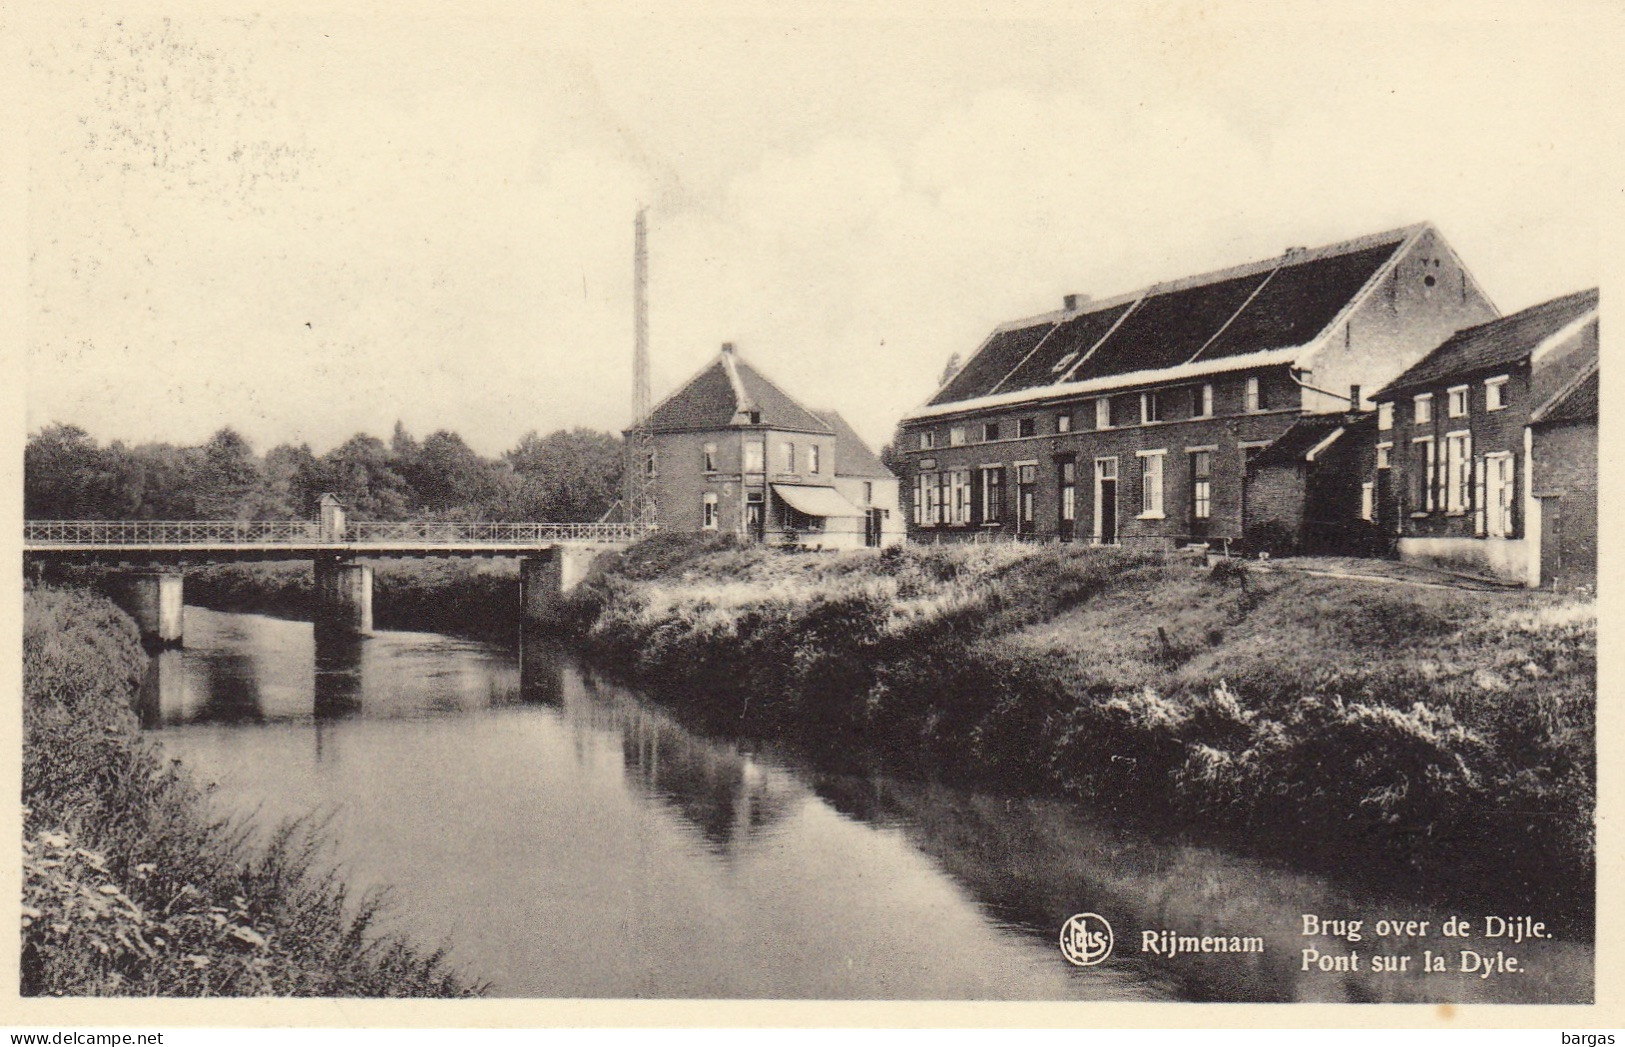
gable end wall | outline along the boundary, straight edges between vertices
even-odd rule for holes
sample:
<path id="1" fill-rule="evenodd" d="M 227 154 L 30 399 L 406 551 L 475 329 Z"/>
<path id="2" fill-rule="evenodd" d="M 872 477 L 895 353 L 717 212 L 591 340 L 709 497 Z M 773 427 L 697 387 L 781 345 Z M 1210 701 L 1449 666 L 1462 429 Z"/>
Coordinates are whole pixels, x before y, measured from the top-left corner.
<path id="1" fill-rule="evenodd" d="M 1308 365 L 1313 369 L 1304 381 L 1326 393 L 1305 392 L 1305 410 L 1316 413 L 1348 409 L 1346 397 L 1352 383 L 1361 386 L 1364 409 L 1371 407 L 1369 396 L 1462 328 L 1496 319 L 1500 314 L 1480 292 L 1436 231 L 1428 228 L 1382 276 L 1359 307 L 1328 333 Z"/>

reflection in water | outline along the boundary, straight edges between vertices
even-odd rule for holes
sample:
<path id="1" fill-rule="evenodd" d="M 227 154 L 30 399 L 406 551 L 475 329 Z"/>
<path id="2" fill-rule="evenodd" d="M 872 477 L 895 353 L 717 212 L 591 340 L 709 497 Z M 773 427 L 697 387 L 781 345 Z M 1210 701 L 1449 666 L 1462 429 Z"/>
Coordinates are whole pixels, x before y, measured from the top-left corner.
<path id="1" fill-rule="evenodd" d="M 143 696 L 143 717 L 170 750 L 220 787 L 219 801 L 266 818 L 330 812 L 340 860 L 357 891 L 386 882 L 416 935 L 450 942 L 454 959 L 505 994 L 526 996 L 1135 999 L 1588 999 L 1590 949 L 1564 942 L 1525 943 L 1533 974 L 1520 981 L 1301 973 L 1298 916 L 1430 915 L 1336 889 L 1321 880 L 1207 850 L 1097 825 L 1062 803 L 991 796 L 879 775 L 858 778 L 806 771 L 691 732 L 641 697 L 582 676 L 568 658 L 532 637 L 518 654 L 430 634 L 385 633 L 348 645 L 315 644 L 308 625 L 188 609 L 189 649 L 158 656 Z M 1117 933 L 1117 951 L 1098 967 L 1074 968 L 1061 958 L 1055 939 L 1065 917 L 1085 909 L 1107 915 Z M 1263 955 L 1161 957 L 1140 951 L 1140 933 L 1163 928 L 1189 935 L 1263 935 Z"/>
<path id="2" fill-rule="evenodd" d="M 313 711 L 318 720 L 340 719 L 360 712 L 362 708 L 362 667 L 365 642 L 363 638 L 332 633 L 320 628 L 313 632 L 314 654 Z"/>

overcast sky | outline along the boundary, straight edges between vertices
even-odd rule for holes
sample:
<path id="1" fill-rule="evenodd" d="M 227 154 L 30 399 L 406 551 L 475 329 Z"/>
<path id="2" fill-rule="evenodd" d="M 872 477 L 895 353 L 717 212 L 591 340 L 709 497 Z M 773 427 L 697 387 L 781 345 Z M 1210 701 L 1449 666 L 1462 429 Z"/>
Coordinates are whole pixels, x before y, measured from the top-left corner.
<path id="1" fill-rule="evenodd" d="M 632 221 L 639 201 L 650 206 L 652 348 L 656 399 L 705 363 L 725 339 L 807 405 L 837 408 L 878 445 L 900 415 L 929 396 L 950 353 L 969 355 L 997 322 L 1057 307 L 1064 292 L 1109 293 L 1427 219 L 1435 222 L 1503 312 L 1599 282 L 1598 211 L 1616 181 L 1605 159 L 1617 60 L 1587 5 L 1342 7 L 1155 3 L 1077 19 L 841 17 L 786 5 L 680 18 L 629 16 L 630 9 L 545 6 L 526 14 L 411 6 L 371 15 L 300 14 L 271 3 L 252 16 L 93 14 L 33 26 L 27 426 L 73 421 L 102 439 L 200 441 L 229 423 L 260 449 L 306 440 L 320 453 L 357 431 L 456 429 L 485 454 L 505 450 L 529 429 L 624 427 L 630 414 Z"/>

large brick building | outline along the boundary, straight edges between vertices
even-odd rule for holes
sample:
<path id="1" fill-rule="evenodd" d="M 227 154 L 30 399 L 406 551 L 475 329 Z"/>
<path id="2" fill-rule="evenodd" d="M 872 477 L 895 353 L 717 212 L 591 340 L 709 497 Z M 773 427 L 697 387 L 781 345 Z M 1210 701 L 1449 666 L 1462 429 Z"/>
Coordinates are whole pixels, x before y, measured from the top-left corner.
<path id="1" fill-rule="evenodd" d="M 654 453 L 640 465 L 652 481 L 658 526 L 664 531 L 729 533 L 753 540 L 822 548 L 843 548 L 895 544 L 905 537 L 898 509 L 898 480 L 836 412 L 806 409 L 737 354 L 731 343 L 724 343 L 721 352 L 696 375 L 653 408 L 647 421 Z"/>
<path id="2" fill-rule="evenodd" d="M 1498 320 L 1461 330 L 1372 396 L 1378 407 L 1374 468 L 1367 481 L 1375 492 L 1378 522 L 1397 535 L 1401 558 L 1466 568 L 1535 586 L 1594 584 L 1596 565 L 1598 290 L 1590 289 L 1545 302 Z"/>
<path id="3" fill-rule="evenodd" d="M 903 493 L 912 536 L 927 540 L 991 533 L 1068 540 L 1169 544 L 1191 540 L 1229 541 L 1283 513 L 1282 527 L 1302 527 L 1302 492 L 1276 486 L 1254 490 L 1246 483 L 1249 462 L 1288 434 L 1301 441 L 1300 418 L 1368 409 L 1360 390 L 1377 389 L 1461 327 L 1492 320 L 1498 313 L 1437 230 L 1424 224 L 1178 280 L 1098 301 L 1068 297 L 1062 310 L 1005 324 L 995 330 L 963 368 L 901 424 L 902 448 L 910 458 Z"/>

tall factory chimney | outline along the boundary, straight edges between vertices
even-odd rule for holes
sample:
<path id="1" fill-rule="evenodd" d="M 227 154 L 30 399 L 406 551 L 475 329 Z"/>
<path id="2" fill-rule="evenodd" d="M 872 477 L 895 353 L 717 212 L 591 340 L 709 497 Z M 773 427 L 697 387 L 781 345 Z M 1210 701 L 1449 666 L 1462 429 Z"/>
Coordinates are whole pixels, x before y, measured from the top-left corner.
<path id="1" fill-rule="evenodd" d="M 625 447 L 624 482 L 626 518 L 630 523 L 653 527 L 656 523 L 655 489 L 657 465 L 649 418 L 651 408 L 648 303 L 647 293 L 648 271 L 646 208 L 640 207 L 636 214 L 634 228 L 634 261 L 633 286 L 634 342 L 632 424 Z"/>

